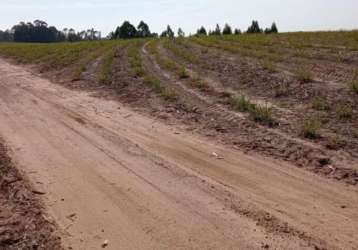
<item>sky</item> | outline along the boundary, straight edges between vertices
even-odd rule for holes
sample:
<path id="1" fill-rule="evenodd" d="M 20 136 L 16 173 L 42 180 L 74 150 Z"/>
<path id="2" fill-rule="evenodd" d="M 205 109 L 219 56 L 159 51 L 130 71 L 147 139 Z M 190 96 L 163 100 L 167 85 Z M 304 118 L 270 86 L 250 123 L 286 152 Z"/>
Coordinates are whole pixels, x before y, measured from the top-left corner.
<path id="1" fill-rule="evenodd" d="M 22 21 L 28 22 L 38 19 L 44 20 L 50 25 L 55 25 L 58 29 L 71 28 L 78 30 L 93 28 L 102 31 L 103 35 L 106 35 L 125 20 L 127 20 L 136 25 L 142 20 L 149 24 L 151 31 L 161 33 L 169 23 L 175 31 L 180 26 L 187 34 L 194 33 L 202 24 L 208 29 L 214 29 L 217 22 L 222 26 L 227 22 L 234 28 L 246 30 L 252 20 L 257 20 L 263 28 L 270 26 L 272 22 L 276 22 L 280 31 L 306 31 L 325 30 L 354 29 L 358 28 L 358 0 L 312 0 L 308 1 L 300 0 L 251 0 L 247 1 L 239 0 L 145 0 L 42 0 L 0 0 L 0 29 L 5 30 Z"/>

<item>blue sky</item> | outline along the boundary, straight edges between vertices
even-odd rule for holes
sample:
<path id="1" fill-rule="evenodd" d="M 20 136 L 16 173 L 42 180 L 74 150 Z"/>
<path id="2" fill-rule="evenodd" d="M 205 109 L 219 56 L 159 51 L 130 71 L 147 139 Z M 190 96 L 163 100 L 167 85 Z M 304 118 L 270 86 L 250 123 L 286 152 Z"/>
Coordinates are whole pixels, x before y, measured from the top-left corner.
<path id="1" fill-rule="evenodd" d="M 227 23 L 244 31 L 253 19 L 258 20 L 261 26 L 265 27 L 276 21 L 281 31 L 320 30 L 350 29 L 358 28 L 358 0 L 313 0 L 309 1 L 297 0 L 252 0 L 248 1 L 234 0 L 115 0 L 39 0 L 35 1 L 27 0 L 0 0 L 0 29 L 6 29 L 21 21 L 32 21 L 36 19 L 44 20 L 60 29 L 70 27 L 80 30 L 92 27 L 102 31 L 104 36 L 125 20 L 129 21 L 137 25 L 142 19 L 148 23 L 153 31 L 161 32 L 168 23 L 176 30 L 180 25 L 186 33 L 194 32 L 201 24 L 212 29 L 217 22 L 222 26 Z"/>

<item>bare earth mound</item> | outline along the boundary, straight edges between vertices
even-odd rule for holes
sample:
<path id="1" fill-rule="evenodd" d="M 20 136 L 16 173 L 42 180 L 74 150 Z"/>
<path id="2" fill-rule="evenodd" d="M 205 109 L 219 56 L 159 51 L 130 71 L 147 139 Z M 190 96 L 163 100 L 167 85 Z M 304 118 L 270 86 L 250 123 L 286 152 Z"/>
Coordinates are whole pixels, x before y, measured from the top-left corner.
<path id="1" fill-rule="evenodd" d="M 55 235 L 55 226 L 45 219 L 42 208 L 35 194 L 41 194 L 41 192 L 32 189 L 14 166 L 11 160 L 7 154 L 7 150 L 1 142 L 0 144 L 0 231 L 0 249 L 9 250 L 14 249 L 62 249 L 60 243 L 60 238 Z"/>

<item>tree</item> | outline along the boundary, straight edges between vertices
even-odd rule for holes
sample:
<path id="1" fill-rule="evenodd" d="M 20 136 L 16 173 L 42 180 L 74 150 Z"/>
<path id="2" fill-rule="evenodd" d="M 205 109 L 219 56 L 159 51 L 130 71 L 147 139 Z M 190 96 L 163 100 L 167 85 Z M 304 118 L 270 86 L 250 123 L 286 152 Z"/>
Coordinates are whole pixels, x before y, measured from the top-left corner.
<path id="1" fill-rule="evenodd" d="M 179 28 L 177 33 L 178 37 L 182 38 L 185 37 L 185 34 L 181 28 Z"/>
<path id="2" fill-rule="evenodd" d="M 126 39 L 135 38 L 137 34 L 137 30 L 136 29 L 129 21 L 125 21 L 122 25 L 123 26 L 117 27 L 117 28 L 114 34 L 114 39 L 119 39 L 117 38 Z"/>
<path id="3" fill-rule="evenodd" d="M 231 35 L 232 34 L 232 30 L 230 26 L 227 24 L 225 24 L 225 26 L 223 30 L 223 35 Z"/>
<path id="4" fill-rule="evenodd" d="M 264 34 L 278 33 L 278 30 L 275 22 L 274 22 L 271 27 L 272 28 L 266 28 L 264 32 L 266 33 Z"/>
<path id="5" fill-rule="evenodd" d="M 0 29 L 0 42 L 3 42 L 1 41 L 6 42 L 4 41 L 8 42 L 13 40 L 13 35 L 10 30 L 2 31 Z"/>
<path id="6" fill-rule="evenodd" d="M 247 32 L 248 33 L 262 33 L 263 31 L 260 27 L 258 21 L 253 20 L 251 26 L 248 27 Z"/>
<path id="7" fill-rule="evenodd" d="M 170 26 L 171 25 L 168 25 L 166 30 L 162 32 L 160 37 L 165 38 L 163 37 L 167 37 L 171 39 L 174 39 L 174 33 Z"/>
<path id="8" fill-rule="evenodd" d="M 173 39 L 174 37 L 174 33 L 169 24 L 167 27 L 167 34 L 170 39 Z"/>
<path id="9" fill-rule="evenodd" d="M 211 35 L 221 35 L 221 29 L 219 25 L 220 24 L 217 24 L 215 29 L 212 33 L 211 31 Z"/>
<path id="10" fill-rule="evenodd" d="M 236 28 L 234 32 L 235 35 L 240 35 L 242 33 L 241 30 Z"/>
<path id="11" fill-rule="evenodd" d="M 54 42 L 58 41 L 58 39 L 62 37 L 59 32 L 54 26 L 48 27 L 48 25 L 46 22 L 39 20 L 35 20 L 33 23 L 29 22 L 27 23 L 21 22 L 17 25 L 15 25 L 12 29 L 14 33 L 14 34 L 13 38 L 15 42 Z"/>
<path id="12" fill-rule="evenodd" d="M 276 24 L 277 23 L 273 22 L 271 28 L 271 33 L 278 33 L 278 29 Z"/>
<path id="13" fill-rule="evenodd" d="M 197 30 L 197 35 L 202 35 L 206 36 L 207 34 L 207 32 L 204 26 L 201 26 L 201 28 Z"/>
<path id="14" fill-rule="evenodd" d="M 162 32 L 160 36 L 161 38 L 165 38 L 168 37 L 167 30 L 166 30 Z"/>
<path id="15" fill-rule="evenodd" d="M 137 36 L 140 37 L 144 38 L 146 37 L 150 37 L 152 35 L 150 31 L 149 26 L 143 21 L 141 21 L 137 27 Z"/>

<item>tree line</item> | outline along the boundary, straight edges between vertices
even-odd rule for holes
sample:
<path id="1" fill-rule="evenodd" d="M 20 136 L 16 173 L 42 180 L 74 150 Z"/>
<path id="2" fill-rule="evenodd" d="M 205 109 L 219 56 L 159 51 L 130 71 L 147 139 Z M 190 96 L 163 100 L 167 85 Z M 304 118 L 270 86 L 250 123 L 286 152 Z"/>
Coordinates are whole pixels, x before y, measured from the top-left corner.
<path id="1" fill-rule="evenodd" d="M 0 41 L 28 42 L 44 43 L 57 42 L 62 42 L 67 41 L 71 42 L 89 40 L 101 40 L 101 32 L 91 29 L 86 30 L 78 32 L 71 28 L 70 29 L 66 28 L 60 31 L 54 26 L 50 26 L 45 22 L 41 20 L 36 20 L 33 22 L 21 22 L 17 25 L 13 26 L 11 30 L 0 31 Z"/>
<path id="2" fill-rule="evenodd" d="M 53 26 L 49 26 L 46 22 L 39 20 L 35 20 L 33 23 L 29 22 L 28 23 L 22 22 L 12 27 L 12 30 L 0 31 L 0 41 L 31 42 L 47 43 L 50 42 L 62 42 L 67 41 L 72 42 L 83 41 L 100 40 L 102 39 L 101 32 L 91 29 L 85 30 L 78 32 L 71 28 L 70 29 L 66 28 L 61 31 Z M 106 37 L 106 39 L 126 39 L 139 38 L 158 37 L 158 34 L 150 31 L 149 25 L 142 21 L 136 27 L 128 21 L 125 21 Z M 214 30 L 207 30 L 203 25 L 198 29 L 195 35 L 199 36 L 226 35 L 231 35 L 233 34 L 238 35 L 242 34 L 242 30 L 235 28 L 233 30 L 229 24 L 226 24 L 222 30 L 218 23 Z M 276 23 L 273 23 L 270 28 L 262 29 L 259 25 L 258 21 L 254 20 L 245 32 L 249 34 L 258 33 L 263 33 L 267 34 L 274 33 L 278 33 L 278 29 Z M 169 24 L 166 29 L 160 34 L 160 37 L 174 38 L 175 36 L 180 37 L 186 37 L 184 32 L 180 27 L 175 35 Z"/>
<path id="3" fill-rule="evenodd" d="M 210 35 L 208 36 L 217 35 L 230 35 L 234 34 L 236 35 L 243 34 L 241 30 L 236 28 L 233 30 L 229 24 L 225 24 L 224 28 L 222 30 L 219 25 L 220 24 L 217 24 L 214 30 L 209 30 L 208 32 L 204 26 L 202 26 L 197 30 L 196 35 L 203 36 Z M 278 33 L 278 29 L 276 24 L 274 21 L 271 26 L 271 27 L 264 30 L 260 27 L 258 21 L 253 20 L 251 25 L 250 25 L 246 31 L 247 34 L 262 33 L 269 34 L 274 33 Z"/>

